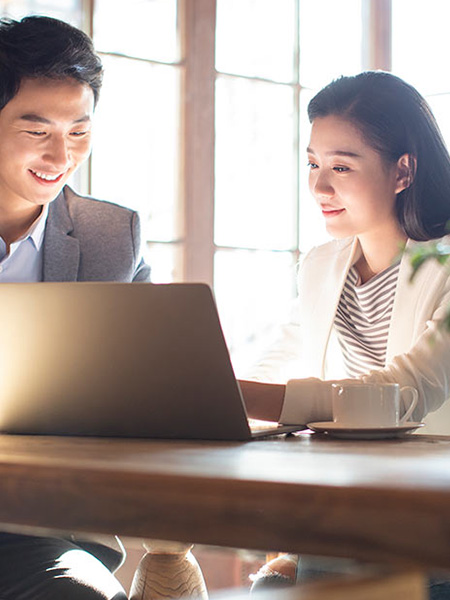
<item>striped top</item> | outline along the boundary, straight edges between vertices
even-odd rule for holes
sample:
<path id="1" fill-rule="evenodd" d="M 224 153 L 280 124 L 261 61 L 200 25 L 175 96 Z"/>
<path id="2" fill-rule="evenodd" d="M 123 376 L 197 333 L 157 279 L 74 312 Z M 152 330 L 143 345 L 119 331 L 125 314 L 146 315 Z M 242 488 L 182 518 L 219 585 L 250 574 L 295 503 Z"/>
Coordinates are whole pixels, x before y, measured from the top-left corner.
<path id="1" fill-rule="evenodd" d="M 344 363 L 348 377 L 356 377 L 366 373 L 373 369 L 379 369 L 385 366 L 388 333 L 399 271 L 401 263 L 397 263 L 375 276 L 364 284 L 360 284 L 360 277 L 356 267 L 352 267 L 349 272 L 340 298 L 335 320 L 335 326 L 340 345 L 343 353 Z"/>

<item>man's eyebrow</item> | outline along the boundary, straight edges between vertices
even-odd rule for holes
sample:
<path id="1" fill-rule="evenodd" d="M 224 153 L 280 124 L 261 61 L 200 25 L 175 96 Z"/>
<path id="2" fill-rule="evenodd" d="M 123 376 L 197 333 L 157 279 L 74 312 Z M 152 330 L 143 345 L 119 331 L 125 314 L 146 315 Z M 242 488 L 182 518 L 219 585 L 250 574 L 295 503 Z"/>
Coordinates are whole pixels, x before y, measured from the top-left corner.
<path id="1" fill-rule="evenodd" d="M 72 122 L 75 123 L 90 122 L 91 120 L 91 116 L 87 114 Z"/>
<path id="2" fill-rule="evenodd" d="M 27 113 L 18 117 L 18 120 L 24 120 L 30 122 L 45 124 L 52 124 L 52 121 L 40 115 L 33 113 Z M 83 115 L 83 116 L 73 121 L 74 124 L 86 122 L 89 122 L 91 119 L 90 115 Z"/>
<path id="3" fill-rule="evenodd" d="M 23 120 L 33 122 L 48 124 L 52 124 L 50 120 L 36 114 L 32 113 L 28 113 L 22 115 L 17 118 L 19 120 Z"/>
<path id="4" fill-rule="evenodd" d="M 343 150 L 333 150 L 325 153 L 326 156 L 338 156 L 354 158 L 360 158 L 363 157 L 359 154 L 351 151 Z M 307 152 L 314 155 L 315 154 L 314 150 L 310 147 L 307 147 Z"/>

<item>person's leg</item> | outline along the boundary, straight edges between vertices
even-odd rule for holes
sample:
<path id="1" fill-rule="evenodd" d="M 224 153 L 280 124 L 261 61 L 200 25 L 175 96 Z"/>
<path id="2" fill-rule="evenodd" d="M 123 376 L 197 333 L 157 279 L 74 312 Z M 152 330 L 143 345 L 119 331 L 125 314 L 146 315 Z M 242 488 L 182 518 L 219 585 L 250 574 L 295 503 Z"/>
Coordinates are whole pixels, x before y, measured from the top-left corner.
<path id="1" fill-rule="evenodd" d="M 116 537 L 115 540 L 117 549 L 99 543 L 88 541 L 81 541 L 78 539 L 69 540 L 77 546 L 93 555 L 105 565 L 111 573 L 114 573 L 118 568 L 122 566 L 125 560 L 126 554 L 125 548 L 119 538 Z"/>
<path id="2" fill-rule="evenodd" d="M 297 555 L 283 554 L 263 565 L 256 574 L 249 576 L 252 581 L 251 592 L 257 592 L 263 589 L 277 587 L 286 587 L 296 584 L 298 560 Z"/>
<path id="3" fill-rule="evenodd" d="M 299 583 L 312 582 L 342 575 L 370 573 L 373 566 L 349 559 L 340 559 L 309 556 L 299 556 L 286 554 L 275 559 L 264 565 L 255 576 L 251 591 L 257 591 L 275 586 L 284 587 Z M 432 575 L 428 581 L 428 588 L 429 600 L 450 600 L 450 575 Z"/>
<path id="4" fill-rule="evenodd" d="M 446 579 L 441 576 L 431 576 L 429 582 L 429 600 L 450 600 L 450 576 Z"/>
<path id="5" fill-rule="evenodd" d="M 0 533 L 0 600 L 7 600 L 87 600 L 126 600 L 127 596 L 119 582 L 105 565 L 91 553 L 66 540 L 55 538 L 44 538 Z"/>

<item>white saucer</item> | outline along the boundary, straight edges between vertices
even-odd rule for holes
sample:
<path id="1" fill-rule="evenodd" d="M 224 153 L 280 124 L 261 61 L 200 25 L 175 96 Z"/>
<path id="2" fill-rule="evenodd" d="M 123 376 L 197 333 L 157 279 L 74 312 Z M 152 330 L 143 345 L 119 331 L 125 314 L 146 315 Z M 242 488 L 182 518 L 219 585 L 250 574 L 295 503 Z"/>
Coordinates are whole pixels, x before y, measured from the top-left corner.
<path id="1" fill-rule="evenodd" d="M 382 439 L 399 437 L 407 433 L 411 432 L 424 425 L 424 423 L 418 422 L 408 422 L 399 426 L 387 427 L 356 427 L 330 421 L 326 422 L 322 422 L 307 423 L 308 428 L 318 433 L 326 433 L 334 437 L 349 439 Z"/>

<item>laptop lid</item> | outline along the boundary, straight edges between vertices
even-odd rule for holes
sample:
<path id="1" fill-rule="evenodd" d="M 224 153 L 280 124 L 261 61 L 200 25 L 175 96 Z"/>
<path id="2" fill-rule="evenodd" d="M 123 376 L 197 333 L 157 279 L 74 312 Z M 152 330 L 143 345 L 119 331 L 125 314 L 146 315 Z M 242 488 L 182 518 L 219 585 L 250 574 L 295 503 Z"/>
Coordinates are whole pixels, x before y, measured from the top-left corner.
<path id="1" fill-rule="evenodd" d="M 250 440 L 251 435 L 239 387 L 235 378 L 211 290 L 204 284 L 92 283 L 2 283 L 0 297 L 0 431 L 12 433 L 141 437 L 183 439 Z"/>

